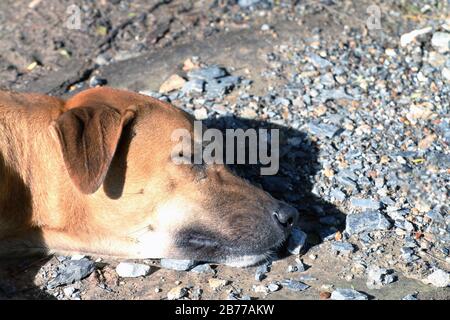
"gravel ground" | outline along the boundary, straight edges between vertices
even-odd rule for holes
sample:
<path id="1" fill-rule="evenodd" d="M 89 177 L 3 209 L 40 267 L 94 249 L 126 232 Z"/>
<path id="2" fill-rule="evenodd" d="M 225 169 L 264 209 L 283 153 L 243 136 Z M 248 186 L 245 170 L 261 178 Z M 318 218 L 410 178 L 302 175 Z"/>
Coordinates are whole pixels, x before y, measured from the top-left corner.
<path id="1" fill-rule="evenodd" d="M 280 254 L 262 266 L 242 269 L 172 260 L 119 261 L 98 257 L 53 257 L 37 260 L 4 262 L 0 272 L 0 296 L 10 298 L 91 299 L 449 299 L 450 243 L 450 215 L 448 203 L 450 164 L 449 144 L 450 140 L 449 96 L 450 86 L 450 19 L 446 19 L 449 8 L 441 1 L 394 1 L 376 2 L 381 11 L 381 29 L 369 30 L 366 26 L 368 1 L 254 1 L 185 1 L 101 1 L 96 5 L 84 0 L 82 7 L 87 20 L 84 32 L 68 32 L 55 26 L 60 23 L 69 2 L 43 1 L 33 9 L 15 2 L 0 4 L 0 36 L 4 45 L 0 50 L 0 85 L 6 88 L 68 95 L 87 87 L 107 84 L 131 89 L 169 101 L 218 129 L 259 127 L 280 129 L 280 172 L 275 176 L 259 176 L 258 166 L 234 166 L 237 173 L 300 210 L 301 218 L 289 247 L 290 255 Z M 8 10 L 16 10 L 19 14 L 13 17 Z"/>

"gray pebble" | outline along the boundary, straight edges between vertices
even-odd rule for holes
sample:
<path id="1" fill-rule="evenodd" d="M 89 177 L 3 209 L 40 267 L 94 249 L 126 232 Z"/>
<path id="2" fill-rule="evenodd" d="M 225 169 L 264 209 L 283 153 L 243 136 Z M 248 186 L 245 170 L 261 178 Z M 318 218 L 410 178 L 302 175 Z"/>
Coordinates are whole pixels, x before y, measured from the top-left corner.
<path id="1" fill-rule="evenodd" d="M 188 94 L 196 93 L 200 94 L 203 93 L 205 84 L 205 81 L 203 80 L 198 79 L 195 79 L 185 82 L 181 90 L 183 92 L 181 93 Z"/>
<path id="2" fill-rule="evenodd" d="M 377 210 L 380 208 L 381 204 L 380 202 L 375 200 L 364 198 L 358 198 L 352 197 L 350 201 L 352 206 L 357 207 L 363 209 L 370 209 Z"/>
<path id="3" fill-rule="evenodd" d="M 309 59 L 314 66 L 319 69 L 323 69 L 331 67 L 332 65 L 329 61 L 325 59 L 314 53 L 309 53 L 308 56 Z"/>
<path id="4" fill-rule="evenodd" d="M 301 282 L 296 280 L 286 279 L 281 282 L 281 285 L 286 288 L 292 291 L 300 292 L 305 290 L 309 288 L 310 286 Z"/>
<path id="5" fill-rule="evenodd" d="M 217 272 L 208 264 L 201 264 L 196 266 L 190 270 L 191 272 L 200 273 L 207 273 L 214 274 Z"/>
<path id="6" fill-rule="evenodd" d="M 187 260 L 167 259 L 161 259 L 160 263 L 162 268 L 169 269 L 179 271 L 187 271 L 191 269 L 198 264 L 196 263 L 198 262 L 191 260 Z"/>
<path id="7" fill-rule="evenodd" d="M 410 294 L 406 295 L 406 296 L 401 299 L 403 300 L 418 300 L 417 295 L 418 294 Z"/>
<path id="8" fill-rule="evenodd" d="M 271 283 L 267 286 L 270 292 L 274 292 L 279 290 L 280 286 L 278 284 L 274 283 Z"/>
<path id="9" fill-rule="evenodd" d="M 95 269 L 95 264 L 93 261 L 86 259 L 79 260 L 67 260 L 62 263 L 58 268 L 58 273 L 55 279 L 51 280 L 46 287 L 52 289 L 62 285 L 71 284 L 75 282 L 83 279 L 90 275 Z"/>
<path id="10" fill-rule="evenodd" d="M 436 48 L 439 52 L 446 52 L 450 50 L 450 33 L 444 32 L 435 32 L 432 37 L 431 42 L 432 46 Z"/>
<path id="11" fill-rule="evenodd" d="M 352 244 L 347 242 L 336 241 L 332 241 L 331 243 L 331 247 L 333 251 L 348 254 L 353 252 L 354 250 L 354 248 Z"/>
<path id="12" fill-rule="evenodd" d="M 308 126 L 310 133 L 316 135 L 320 138 L 332 138 L 341 131 L 341 128 L 337 126 L 329 124 L 318 123 L 314 121 L 309 123 Z"/>
<path id="13" fill-rule="evenodd" d="M 188 76 L 189 80 L 196 79 L 203 80 L 207 82 L 219 78 L 224 77 L 227 75 L 227 71 L 225 69 L 215 65 L 214 65 L 203 68 L 197 69 L 192 70 L 187 73 L 187 78 Z"/>
<path id="14" fill-rule="evenodd" d="M 346 227 L 345 231 L 350 235 L 357 234 L 363 232 L 368 232 L 378 230 L 388 230 L 391 226 L 391 224 L 380 212 L 371 210 L 366 212 L 347 215 L 346 220 Z"/>
<path id="15" fill-rule="evenodd" d="M 367 275 L 368 273 L 366 285 L 370 289 L 379 289 L 383 286 L 391 283 L 395 281 L 397 278 L 393 273 L 391 270 L 384 269 L 377 266 L 370 266 L 367 270 Z"/>
<path id="16" fill-rule="evenodd" d="M 301 230 L 297 228 L 293 228 L 290 236 L 288 242 L 288 251 L 292 254 L 296 255 L 299 254 L 306 241 L 307 236 L 306 233 Z"/>
<path id="17" fill-rule="evenodd" d="M 332 292 L 330 299 L 335 300 L 368 300 L 368 296 L 367 295 L 352 289 L 348 289 L 338 288 Z"/>

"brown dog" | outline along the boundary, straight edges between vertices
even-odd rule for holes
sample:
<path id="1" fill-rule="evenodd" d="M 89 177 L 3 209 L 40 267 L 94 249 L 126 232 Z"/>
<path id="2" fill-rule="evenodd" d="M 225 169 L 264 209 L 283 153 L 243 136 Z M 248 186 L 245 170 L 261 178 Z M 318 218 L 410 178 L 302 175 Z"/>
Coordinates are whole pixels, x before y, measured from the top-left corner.
<path id="1" fill-rule="evenodd" d="M 126 258 L 185 258 L 226 263 L 241 266 L 255 264 L 284 241 L 297 217 L 297 211 L 234 175 L 223 165 L 178 165 L 172 162 L 170 155 L 175 143 L 171 139 L 171 132 L 180 128 L 193 131 L 193 119 L 186 113 L 168 104 L 140 94 L 108 88 L 95 88 L 79 93 L 67 101 L 43 95 L 0 92 L 0 254 L 12 255 L 38 251 L 68 254 L 78 253 L 108 255 Z"/>

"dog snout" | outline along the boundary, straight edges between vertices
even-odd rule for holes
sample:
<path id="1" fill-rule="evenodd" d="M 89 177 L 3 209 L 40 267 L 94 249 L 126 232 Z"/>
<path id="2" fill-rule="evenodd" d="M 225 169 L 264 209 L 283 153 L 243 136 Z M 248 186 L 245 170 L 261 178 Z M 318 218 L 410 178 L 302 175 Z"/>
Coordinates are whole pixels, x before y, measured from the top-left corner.
<path id="1" fill-rule="evenodd" d="M 281 227 L 285 232 L 289 232 L 296 222 L 297 222 L 299 214 L 297 210 L 293 207 L 287 204 L 280 202 L 279 206 L 278 207 L 273 213 L 273 217 L 277 225 Z"/>

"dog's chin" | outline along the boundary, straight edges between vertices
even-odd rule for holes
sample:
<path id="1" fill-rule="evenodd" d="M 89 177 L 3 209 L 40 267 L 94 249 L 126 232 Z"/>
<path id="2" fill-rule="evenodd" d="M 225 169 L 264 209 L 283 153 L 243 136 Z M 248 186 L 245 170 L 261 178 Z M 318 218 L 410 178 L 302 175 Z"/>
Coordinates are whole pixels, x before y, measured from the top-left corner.
<path id="1" fill-rule="evenodd" d="M 233 267 L 250 267 L 259 264 L 264 261 L 270 261 L 272 256 L 278 252 L 286 243 L 286 239 L 282 239 L 272 247 L 263 253 L 259 254 L 251 254 L 236 256 L 230 256 L 225 259 L 222 263 L 228 266 Z"/>
<path id="2" fill-rule="evenodd" d="M 226 265 L 233 267 L 248 267 L 256 265 L 262 262 L 271 260 L 271 257 L 281 249 L 286 242 L 287 236 L 281 237 L 271 245 L 261 247 L 260 243 L 252 245 L 251 241 L 243 242 L 241 246 L 235 242 L 225 241 L 221 238 L 217 238 L 215 234 L 206 230 L 201 230 L 190 228 L 185 229 L 178 233 L 177 238 L 176 246 L 180 251 L 182 256 L 187 257 L 193 260 Z"/>

